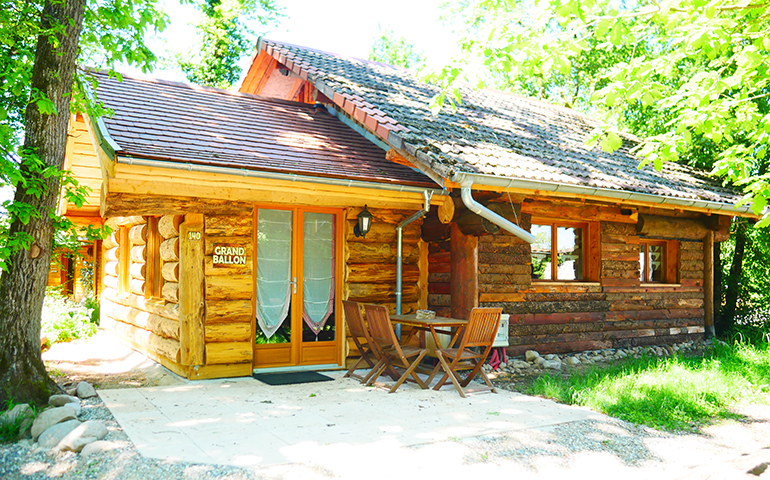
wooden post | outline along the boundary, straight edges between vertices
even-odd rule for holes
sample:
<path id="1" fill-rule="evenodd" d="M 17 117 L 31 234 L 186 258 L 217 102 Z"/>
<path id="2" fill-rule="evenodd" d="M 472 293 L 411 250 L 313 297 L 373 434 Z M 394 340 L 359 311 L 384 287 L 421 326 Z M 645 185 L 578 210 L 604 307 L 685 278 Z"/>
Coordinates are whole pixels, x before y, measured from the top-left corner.
<path id="1" fill-rule="evenodd" d="M 453 318 L 468 319 L 472 309 L 478 305 L 478 237 L 463 234 L 457 224 L 453 223 L 451 227 L 451 313 Z"/>
<path id="2" fill-rule="evenodd" d="M 202 214 L 187 214 L 184 222 L 180 227 L 180 241 L 179 252 L 180 261 L 178 294 L 180 309 L 180 339 L 181 361 L 182 365 L 203 365 L 205 340 L 204 323 L 204 251 L 203 230 L 204 226 Z"/>
<path id="3" fill-rule="evenodd" d="M 707 339 L 715 337 L 714 318 L 714 231 L 708 230 L 703 243 L 704 271 L 704 311 L 705 335 Z"/>

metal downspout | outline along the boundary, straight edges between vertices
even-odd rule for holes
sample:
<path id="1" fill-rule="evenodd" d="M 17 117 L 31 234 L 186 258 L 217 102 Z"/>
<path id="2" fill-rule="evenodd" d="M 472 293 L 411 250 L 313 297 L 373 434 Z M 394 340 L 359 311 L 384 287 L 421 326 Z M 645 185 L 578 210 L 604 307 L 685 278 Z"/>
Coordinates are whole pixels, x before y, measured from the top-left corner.
<path id="1" fill-rule="evenodd" d="M 473 184 L 473 180 L 466 180 L 461 183 L 461 198 L 466 207 L 471 211 L 502 228 L 530 244 L 535 243 L 536 238 L 530 233 L 501 216 L 485 207 L 473 199 L 471 192 L 471 188 Z"/>
<path id="2" fill-rule="evenodd" d="M 397 262 L 396 285 L 396 314 L 400 315 L 402 312 L 402 289 L 403 249 L 403 228 L 411 223 L 427 214 L 430 208 L 430 203 L 433 193 L 432 191 L 423 190 L 424 200 L 424 206 L 422 210 L 416 212 L 401 222 L 397 226 Z M 400 325 L 396 325 L 396 332 L 400 339 Z"/>

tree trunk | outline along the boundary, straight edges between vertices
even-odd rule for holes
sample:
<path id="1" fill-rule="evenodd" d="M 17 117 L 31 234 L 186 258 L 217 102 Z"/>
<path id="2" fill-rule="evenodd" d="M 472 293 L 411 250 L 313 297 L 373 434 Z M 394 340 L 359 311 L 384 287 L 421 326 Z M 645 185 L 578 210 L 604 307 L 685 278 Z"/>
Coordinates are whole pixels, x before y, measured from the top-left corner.
<path id="1" fill-rule="evenodd" d="M 720 318 L 720 324 L 718 327 L 718 333 L 722 333 L 730 329 L 734 324 L 737 305 L 741 292 L 741 279 L 742 267 L 747 238 L 747 223 L 740 219 L 736 221 L 736 230 L 734 234 L 735 240 L 735 248 L 729 274 L 723 286 L 725 291 L 725 301 Z"/>
<path id="2" fill-rule="evenodd" d="M 0 393 L 0 405 L 5 405 L 7 400 L 45 404 L 50 394 L 58 389 L 56 383 L 48 376 L 41 358 L 40 334 L 42 306 L 50 264 L 53 229 L 49 214 L 55 210 L 59 196 L 59 181 L 56 176 L 45 179 L 39 178 L 46 188 L 39 198 L 27 193 L 22 185 L 17 188 L 14 201 L 29 204 L 36 208 L 41 215 L 25 224 L 15 220 L 10 227 L 10 233 L 25 232 L 33 237 L 33 245 L 27 250 L 19 251 L 11 256 L 9 269 L 0 276 Z M 25 151 L 33 151 L 43 164 L 61 169 L 65 155 L 70 98 L 85 4 L 84 0 L 65 0 L 61 3 L 45 2 L 41 17 L 41 25 L 43 33 L 59 25 L 65 26 L 58 35 L 59 44 L 57 49 L 46 34 L 38 38 L 31 84 L 32 91 L 38 90 L 54 103 L 57 114 L 42 114 L 34 101 L 28 105 L 25 114 Z M 22 173 L 27 176 L 37 175 L 22 165 Z"/>

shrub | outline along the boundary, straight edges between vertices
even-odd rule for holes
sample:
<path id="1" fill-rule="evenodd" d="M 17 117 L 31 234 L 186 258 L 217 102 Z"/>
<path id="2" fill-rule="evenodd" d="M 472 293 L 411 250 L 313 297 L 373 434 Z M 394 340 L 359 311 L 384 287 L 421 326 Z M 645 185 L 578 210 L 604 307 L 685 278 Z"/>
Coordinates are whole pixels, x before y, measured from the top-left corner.
<path id="1" fill-rule="evenodd" d="M 42 332 L 51 343 L 63 342 L 90 337 L 96 333 L 98 326 L 98 301 L 89 297 L 79 303 L 74 302 L 54 289 L 49 289 L 45 298 L 42 315 Z"/>

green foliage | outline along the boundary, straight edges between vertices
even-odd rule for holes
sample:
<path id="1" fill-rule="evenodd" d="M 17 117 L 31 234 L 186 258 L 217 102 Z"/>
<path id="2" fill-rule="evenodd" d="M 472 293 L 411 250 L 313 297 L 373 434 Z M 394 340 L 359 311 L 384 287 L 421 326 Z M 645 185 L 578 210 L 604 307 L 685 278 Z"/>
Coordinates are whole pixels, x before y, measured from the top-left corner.
<path id="1" fill-rule="evenodd" d="M 380 36 L 374 41 L 368 57 L 371 60 L 408 69 L 417 68 L 423 65 L 426 59 L 424 53 L 415 49 L 414 45 L 408 42 L 404 36 L 396 37 L 395 33 L 389 29 L 384 29 L 380 26 Z"/>
<path id="2" fill-rule="evenodd" d="M 464 57 L 453 67 L 438 73 L 444 92 L 437 97 L 444 98 L 458 80 L 479 81 L 471 75 L 478 70 L 485 72 L 481 80 L 565 103 L 606 117 L 606 126 L 592 135 L 609 152 L 621 146 L 612 130 L 625 128 L 646 137 L 637 150 L 645 165 L 650 163 L 659 170 L 665 161 L 701 162 L 719 176 L 745 189 L 745 202 L 759 215 L 770 197 L 770 183 L 766 159 L 770 133 L 770 69 L 767 65 L 770 51 L 770 2 L 727 4 L 721 1 L 677 0 L 662 3 L 648 2 L 617 3 L 606 0 L 576 2 L 564 0 L 505 1 L 499 0 L 464 0 L 454 14 L 465 21 Z M 769 216 L 761 224 L 770 223 Z"/>
<path id="3" fill-rule="evenodd" d="M 756 402 L 766 401 L 770 388 L 770 343 L 761 343 L 754 345 L 745 344 L 717 344 L 702 357 L 640 358 L 605 368 L 593 368 L 569 379 L 548 375 L 541 377 L 531 386 L 529 393 L 548 397 L 564 403 L 585 406 L 627 421 L 672 431 L 693 431 L 716 420 L 731 417 L 730 408 L 743 401 Z"/>
<path id="4" fill-rule="evenodd" d="M 54 289 L 48 289 L 45 299 L 42 316 L 42 334 L 46 336 L 51 343 L 66 342 L 78 339 L 88 338 L 95 334 L 98 328 L 98 302 L 93 297 L 87 298 L 81 303 L 76 303 L 64 296 Z"/>
<path id="5" fill-rule="evenodd" d="M 253 32 L 244 22 L 249 19 L 258 21 L 261 25 L 266 26 L 276 22 L 280 15 L 279 9 L 272 0 L 201 0 L 193 2 L 203 15 L 203 19 L 197 26 L 201 41 L 199 46 L 186 55 L 177 55 L 177 62 L 189 81 L 197 84 L 221 88 L 230 88 L 240 77 L 242 70 L 238 63 L 242 56 L 250 51 L 256 39 Z"/>
<path id="6" fill-rule="evenodd" d="M 60 184 L 68 201 L 81 206 L 88 191 L 78 184 L 72 175 L 54 166 L 47 166 L 34 152 L 23 149 L 26 107 L 30 105 L 47 115 L 67 114 L 55 111 L 52 101 L 30 87 L 38 37 L 45 38 L 55 44 L 65 25 L 54 21 L 50 27 L 44 27 L 40 17 L 44 2 L 40 0 L 17 2 L 0 0 L 0 188 L 13 188 L 16 192 L 16 198 L 3 204 L 5 219 L 0 224 L 0 270 L 8 269 L 7 259 L 15 252 L 29 247 L 33 238 L 22 232 L 11 232 L 10 225 L 15 222 L 26 224 L 33 219 L 49 217 L 57 231 L 62 233 L 58 238 L 78 236 L 71 222 L 51 211 L 39 211 L 28 202 L 30 198 L 40 199 L 53 184 Z M 136 0 L 129 2 L 114 0 L 87 0 L 80 42 L 80 64 L 86 64 L 111 70 L 118 62 L 140 66 L 145 71 L 150 69 L 156 57 L 144 43 L 144 36 L 150 30 L 160 31 L 166 26 L 166 16 L 158 10 L 157 0 Z M 74 85 L 71 106 L 73 111 L 88 112 L 93 119 L 104 113 L 98 104 L 84 94 L 82 85 L 90 82 L 87 72 L 80 71 Z M 52 177 L 58 177 L 58 182 L 50 183 Z"/>
<path id="7" fill-rule="evenodd" d="M 11 422 L 4 418 L 0 417 L 0 444 L 11 443 L 16 442 L 19 438 L 21 433 L 22 424 L 26 418 L 34 419 L 37 415 L 37 412 L 34 406 L 31 406 L 31 416 L 20 415 Z M 4 410 L 7 412 L 12 410 L 16 405 L 14 402 L 9 400 L 6 404 Z"/>

